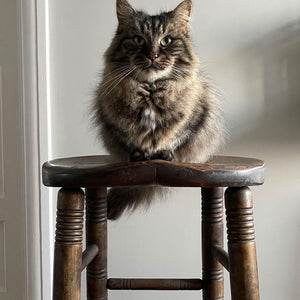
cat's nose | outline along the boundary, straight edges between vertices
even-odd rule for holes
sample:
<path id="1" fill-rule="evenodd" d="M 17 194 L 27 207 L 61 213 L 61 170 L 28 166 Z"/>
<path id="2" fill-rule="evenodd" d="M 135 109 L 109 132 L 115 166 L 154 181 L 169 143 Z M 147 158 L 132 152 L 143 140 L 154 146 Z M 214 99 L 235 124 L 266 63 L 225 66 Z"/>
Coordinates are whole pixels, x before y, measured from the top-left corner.
<path id="1" fill-rule="evenodd" d="M 149 55 L 149 57 L 152 62 L 156 59 L 157 59 L 159 55 L 157 53 L 151 52 Z"/>

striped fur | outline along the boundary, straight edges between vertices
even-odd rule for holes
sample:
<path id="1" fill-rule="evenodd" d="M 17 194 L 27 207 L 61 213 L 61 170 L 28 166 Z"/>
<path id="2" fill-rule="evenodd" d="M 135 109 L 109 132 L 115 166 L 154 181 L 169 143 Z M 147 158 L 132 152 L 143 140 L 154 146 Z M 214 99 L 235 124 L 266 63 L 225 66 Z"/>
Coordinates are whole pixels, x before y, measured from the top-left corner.
<path id="1" fill-rule="evenodd" d="M 125 160 L 171 159 L 188 162 L 205 162 L 216 150 L 222 140 L 223 133 L 222 120 L 222 115 L 218 99 L 205 79 L 198 74 L 199 64 L 189 35 L 188 26 L 191 9 L 191 0 L 185 0 L 173 11 L 151 16 L 143 12 L 135 10 L 126 0 L 117 0 L 117 13 L 119 24 L 115 35 L 110 46 L 105 53 L 105 67 L 103 75 L 103 79 L 97 89 L 93 107 L 94 121 L 99 128 L 100 135 L 107 149 L 118 158 Z M 158 188 L 115 188 L 110 190 L 108 196 L 109 218 L 116 219 L 127 209 L 133 209 L 142 204 L 149 204 L 157 192 Z"/>

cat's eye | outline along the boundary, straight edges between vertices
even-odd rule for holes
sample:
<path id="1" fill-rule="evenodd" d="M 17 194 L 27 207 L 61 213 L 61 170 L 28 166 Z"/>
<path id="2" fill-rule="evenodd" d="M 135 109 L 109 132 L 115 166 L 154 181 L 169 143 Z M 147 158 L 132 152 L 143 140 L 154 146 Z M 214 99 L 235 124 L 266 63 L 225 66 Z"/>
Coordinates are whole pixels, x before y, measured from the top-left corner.
<path id="1" fill-rule="evenodd" d="M 172 41 L 173 40 L 169 37 L 167 36 L 163 38 L 160 42 L 161 46 L 166 47 L 170 45 Z"/>
<path id="2" fill-rule="evenodd" d="M 134 41 L 137 45 L 142 46 L 145 44 L 145 40 L 140 36 L 135 36 L 134 39 Z"/>

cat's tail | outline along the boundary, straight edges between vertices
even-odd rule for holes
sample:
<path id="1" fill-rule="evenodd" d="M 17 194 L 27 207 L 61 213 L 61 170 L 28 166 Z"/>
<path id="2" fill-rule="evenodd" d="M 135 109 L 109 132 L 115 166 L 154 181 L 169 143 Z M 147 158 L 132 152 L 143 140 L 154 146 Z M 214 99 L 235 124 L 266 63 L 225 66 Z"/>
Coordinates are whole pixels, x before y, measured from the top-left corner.
<path id="1" fill-rule="evenodd" d="M 163 196 L 167 190 L 167 188 L 160 187 L 154 186 L 148 187 L 117 187 L 111 188 L 108 192 L 107 200 L 108 206 L 108 219 L 115 220 L 119 218 L 125 211 L 130 212 L 134 210 L 139 207 L 148 208 L 151 203 L 156 196 Z"/>

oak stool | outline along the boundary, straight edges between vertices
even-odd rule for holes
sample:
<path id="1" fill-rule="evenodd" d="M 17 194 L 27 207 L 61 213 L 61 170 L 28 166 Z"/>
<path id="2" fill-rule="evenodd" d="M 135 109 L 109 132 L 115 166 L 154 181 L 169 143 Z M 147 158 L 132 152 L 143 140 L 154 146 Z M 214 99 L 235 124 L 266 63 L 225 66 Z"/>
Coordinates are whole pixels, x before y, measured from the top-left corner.
<path id="1" fill-rule="evenodd" d="M 55 246 L 53 300 L 80 300 L 81 271 L 87 267 L 87 299 L 107 300 L 107 290 L 203 290 L 203 299 L 208 300 L 223 299 L 224 282 L 223 277 L 223 267 L 230 272 L 231 296 L 233 300 L 259 300 L 257 267 L 251 192 L 248 186 L 264 184 L 264 162 L 258 159 L 224 156 L 216 156 L 209 162 L 204 164 L 173 162 L 157 160 L 138 162 L 118 162 L 109 156 L 89 156 L 59 159 L 46 162 L 43 166 L 43 183 L 50 187 L 62 187 L 58 193 Z M 202 187 L 202 279 L 135 279 L 107 278 L 107 187 L 118 186 L 144 186 L 157 185 L 173 187 Z M 225 203 L 228 247 L 228 254 L 223 248 L 223 187 L 227 187 L 225 194 Z M 86 249 L 82 254 L 84 203 L 86 214 Z"/>

